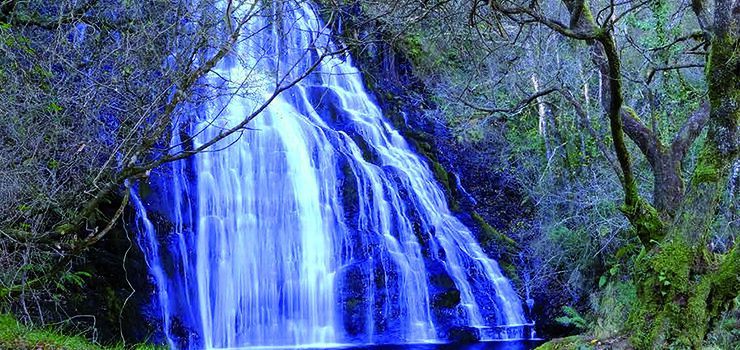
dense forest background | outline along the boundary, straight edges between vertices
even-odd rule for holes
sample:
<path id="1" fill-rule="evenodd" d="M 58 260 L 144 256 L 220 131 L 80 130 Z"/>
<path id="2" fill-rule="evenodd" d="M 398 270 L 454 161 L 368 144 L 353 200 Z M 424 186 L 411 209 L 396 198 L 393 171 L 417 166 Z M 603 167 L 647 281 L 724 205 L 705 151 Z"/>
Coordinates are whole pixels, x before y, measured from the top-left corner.
<path id="1" fill-rule="evenodd" d="M 737 158 L 740 21 L 740 6 L 733 1 L 461 1 L 323 1 L 317 3 L 342 49 L 353 53 L 370 89 L 391 120 L 429 161 L 455 209 L 468 215 L 488 253 L 501 261 L 524 299 L 534 299 L 534 315 L 545 337 L 582 333 L 627 342 L 638 348 L 732 348 L 740 344 L 740 323 L 737 236 L 740 231 L 740 163 Z M 126 307 L 134 289 L 144 294 L 146 281 L 111 281 L 125 264 L 134 234 L 123 222 L 130 220 L 126 187 L 166 162 L 189 156 L 196 152 L 171 153 L 167 146 L 172 122 L 183 110 L 212 101 L 201 80 L 228 52 L 249 18 L 211 2 L 148 1 L 64 0 L 59 2 L 0 0 L 0 97 L 5 107 L 0 113 L 0 292 L 3 310 L 32 325 L 57 324 L 114 342 L 118 337 L 145 338 L 144 334 L 124 334 L 121 319 L 141 317 Z M 83 316 L 104 305 L 104 320 L 91 321 Z M 276 94 L 290 87 L 288 81 L 273 88 Z M 146 266 L 127 265 L 143 275 Z"/>

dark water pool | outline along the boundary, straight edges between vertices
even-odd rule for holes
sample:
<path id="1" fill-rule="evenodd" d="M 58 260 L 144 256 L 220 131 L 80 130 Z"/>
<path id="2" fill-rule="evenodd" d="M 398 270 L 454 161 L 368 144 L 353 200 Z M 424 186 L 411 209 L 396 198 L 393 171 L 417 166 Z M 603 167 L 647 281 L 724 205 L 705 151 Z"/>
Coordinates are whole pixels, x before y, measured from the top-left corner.
<path id="1" fill-rule="evenodd" d="M 410 344 L 388 345 L 343 346 L 323 347 L 324 348 L 302 347 L 298 348 L 286 347 L 280 347 L 276 348 L 268 347 L 239 348 L 234 350 L 531 350 L 544 343 L 544 340 L 522 340 L 520 341 L 496 341 L 467 344 L 450 343 L 446 344 Z"/>
<path id="2" fill-rule="evenodd" d="M 387 345 L 371 346 L 351 348 L 353 350 L 531 350 L 544 343 L 544 341 L 521 340 L 523 341 L 507 341 L 485 342 L 470 344 L 417 344 L 395 345 Z"/>

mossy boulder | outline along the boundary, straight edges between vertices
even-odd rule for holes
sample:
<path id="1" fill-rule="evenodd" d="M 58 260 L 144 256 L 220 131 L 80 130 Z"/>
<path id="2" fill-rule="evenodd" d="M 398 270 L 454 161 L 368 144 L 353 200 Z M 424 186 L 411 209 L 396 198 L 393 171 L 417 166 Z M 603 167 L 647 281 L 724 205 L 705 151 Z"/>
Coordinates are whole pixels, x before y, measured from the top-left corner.
<path id="1" fill-rule="evenodd" d="M 631 349 L 625 337 L 618 337 L 605 339 L 601 339 L 593 337 L 583 336 L 578 335 L 564 338 L 553 339 L 536 348 L 535 350 L 614 350 Z"/>

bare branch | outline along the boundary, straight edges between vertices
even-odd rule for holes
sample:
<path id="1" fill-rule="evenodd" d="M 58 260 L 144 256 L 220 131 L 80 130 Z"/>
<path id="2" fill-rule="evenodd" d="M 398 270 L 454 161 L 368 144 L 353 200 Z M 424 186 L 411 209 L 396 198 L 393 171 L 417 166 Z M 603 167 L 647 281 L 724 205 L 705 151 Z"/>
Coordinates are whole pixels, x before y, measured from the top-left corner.
<path id="1" fill-rule="evenodd" d="M 207 149 L 227 137 L 235 133 L 244 130 L 247 124 L 259 115 L 284 91 L 289 89 L 297 84 L 308 76 L 315 70 L 325 57 L 338 54 L 343 52 L 347 49 L 343 49 L 338 51 L 323 54 L 319 59 L 314 62 L 312 66 L 295 79 L 289 83 L 278 87 L 273 92 L 260 106 L 235 126 L 222 132 L 211 140 L 192 150 L 186 150 L 176 154 L 162 157 L 154 161 L 138 166 L 128 167 L 121 172 L 121 179 L 131 178 L 137 176 L 164 164 L 190 157 Z"/>
<path id="2" fill-rule="evenodd" d="M 582 106 L 568 90 L 564 89 L 558 89 L 558 91 L 566 100 L 572 104 L 583 125 L 586 127 L 589 134 L 596 142 L 596 144 L 600 151 L 611 167 L 619 179 L 621 183 L 624 183 L 624 177 L 621 169 L 613 154 L 606 149 L 606 144 L 593 127 L 589 121 L 586 112 Z"/>
<path id="3" fill-rule="evenodd" d="M 63 23 L 74 23 L 81 19 L 85 13 L 92 9 L 100 0 L 91 0 L 82 3 L 76 8 L 66 13 L 61 14 L 55 18 L 42 18 L 38 16 L 16 16 L 14 11 L 17 11 L 18 1 L 12 1 L 4 2 L 0 8 L 0 18 L 2 18 L 8 23 L 12 23 L 17 25 L 36 26 L 49 30 L 53 30 Z"/>
<path id="4" fill-rule="evenodd" d="M 648 51 L 656 51 L 668 49 L 674 45 L 684 41 L 691 40 L 700 41 L 704 40 L 704 33 L 701 31 L 696 31 L 691 33 L 690 33 L 675 39 L 672 42 L 665 45 L 653 48 L 648 49 Z"/>
<path id="5" fill-rule="evenodd" d="M 609 22 L 609 27 L 611 28 L 623 18 L 632 12 L 641 8 L 651 2 L 649 1 L 651 0 L 647 0 L 642 2 L 637 5 L 632 7 L 624 12 L 616 16 L 614 20 L 612 21 L 607 21 L 608 24 Z"/>
<path id="6" fill-rule="evenodd" d="M 652 68 L 646 80 L 646 84 L 650 84 L 656 72 L 663 71 L 672 70 L 676 70 L 690 68 L 703 68 L 706 66 L 703 64 L 684 64 L 686 65 L 681 65 L 664 67 L 660 67 Z"/>
<path id="7" fill-rule="evenodd" d="M 74 257 L 78 255 L 83 251 L 104 237 L 117 223 L 129 201 L 130 197 L 130 192 L 129 185 L 126 185 L 126 189 L 124 192 L 124 196 L 117 210 L 107 224 L 104 229 L 99 231 L 97 227 L 82 241 L 74 243 L 73 250 L 67 253 L 50 269 L 42 275 L 28 282 L 6 288 L 0 288 L 0 299 L 17 296 L 29 288 L 37 287 L 64 270 Z"/>
<path id="8" fill-rule="evenodd" d="M 527 98 L 523 100 L 514 107 L 509 109 L 489 108 L 476 106 L 460 98 L 460 102 L 469 107 L 479 111 L 484 112 L 491 114 L 502 113 L 512 114 L 517 112 L 526 107 L 536 99 L 547 95 L 558 90 L 554 88 L 544 90 L 540 91 L 531 95 Z"/>
<path id="9" fill-rule="evenodd" d="M 704 0 L 691 0 L 691 6 L 696 16 L 701 29 L 703 31 L 705 40 L 709 39 L 709 32 L 711 29 L 711 24 L 707 16 Z"/>
<path id="10" fill-rule="evenodd" d="M 710 107 L 708 103 L 704 103 L 694 114 L 689 117 L 673 140 L 671 147 L 672 152 L 675 156 L 679 156 L 679 159 L 683 158 L 689 148 L 701 133 L 709 118 L 710 114 Z"/>
<path id="11" fill-rule="evenodd" d="M 543 24 L 558 33 L 567 37 L 582 40 L 592 40 L 597 38 L 597 33 L 591 28 L 590 30 L 582 28 L 572 29 L 559 21 L 547 17 L 529 7 L 513 6 L 509 7 L 505 7 L 496 1 L 491 1 L 489 4 L 494 10 L 507 15 L 525 15 L 538 22 Z"/>

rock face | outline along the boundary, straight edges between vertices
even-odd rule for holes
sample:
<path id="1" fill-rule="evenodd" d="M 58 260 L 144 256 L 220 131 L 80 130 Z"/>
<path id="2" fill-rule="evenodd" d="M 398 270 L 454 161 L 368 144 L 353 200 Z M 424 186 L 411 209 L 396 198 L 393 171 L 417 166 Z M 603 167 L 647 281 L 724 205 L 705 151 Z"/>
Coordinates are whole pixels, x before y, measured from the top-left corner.
<path id="1" fill-rule="evenodd" d="M 489 143 L 463 144 L 457 142 L 447 126 L 425 116 L 424 111 L 436 108 L 431 94 L 421 81 L 414 76 L 410 60 L 387 40 L 384 33 L 376 28 L 383 27 L 374 21 L 366 21 L 359 6 L 349 6 L 340 11 L 343 17 L 341 21 L 342 28 L 333 28 L 334 32 L 341 32 L 347 42 L 356 42 L 357 37 L 370 44 L 360 47 L 350 47 L 355 63 L 364 74 L 366 86 L 393 124 L 415 148 L 416 152 L 426 158 L 438 181 L 443 187 L 450 208 L 461 221 L 474 232 L 485 252 L 498 261 L 505 273 L 522 295 L 523 283 L 518 272 L 523 262 L 518 258 L 519 244 L 506 235 L 514 225 L 530 222 L 533 209 L 531 204 L 522 202 L 522 192 L 513 175 L 496 169 L 499 162 L 494 153 L 495 146 Z M 439 267 L 427 265 L 435 289 L 434 312 L 442 324 L 448 324 L 456 310 L 449 307 L 454 299 L 454 287 L 446 286 L 444 275 L 433 274 Z M 544 310 L 537 304 L 531 317 L 537 320 L 545 317 Z M 435 279 L 440 285 L 438 290 Z"/>
<path id="2" fill-rule="evenodd" d="M 74 295 L 76 295 L 67 306 L 69 315 L 88 315 L 92 316 L 85 324 L 96 329 L 96 338 L 104 343 L 121 341 L 121 336 L 128 342 L 144 342 L 151 336 L 157 327 L 156 321 L 151 317 L 149 306 L 154 289 L 147 277 L 149 273 L 144 257 L 136 241 L 136 231 L 134 227 L 124 227 L 120 225 L 108 233 L 105 238 L 92 247 L 85 255 L 86 259 L 74 264 L 73 270 L 87 272 L 90 276 Z M 134 223 L 133 215 L 127 215 L 125 222 Z"/>

